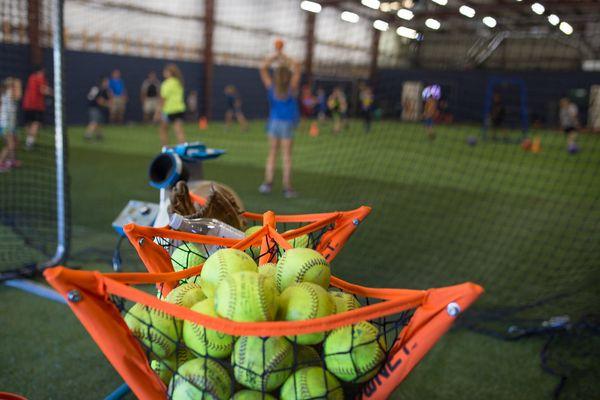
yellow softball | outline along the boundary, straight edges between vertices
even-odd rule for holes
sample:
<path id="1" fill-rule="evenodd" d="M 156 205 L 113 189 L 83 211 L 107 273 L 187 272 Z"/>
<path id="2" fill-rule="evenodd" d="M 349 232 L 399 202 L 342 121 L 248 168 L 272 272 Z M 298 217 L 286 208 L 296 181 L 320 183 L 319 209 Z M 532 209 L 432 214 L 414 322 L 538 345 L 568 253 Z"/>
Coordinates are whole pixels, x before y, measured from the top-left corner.
<path id="1" fill-rule="evenodd" d="M 336 308 L 336 312 L 337 314 L 356 309 L 362 307 L 358 301 L 355 296 L 351 295 L 351 294 L 340 291 L 333 291 L 331 290 L 328 292 L 335 304 Z"/>
<path id="2" fill-rule="evenodd" d="M 306 248 L 294 248 L 286 251 L 279 259 L 277 265 L 276 282 L 278 290 L 281 292 L 291 285 L 302 282 L 309 282 L 317 284 L 325 289 L 329 288 L 330 278 L 330 269 L 329 264 L 325 258 L 318 252 L 314 250 Z"/>
<path id="3" fill-rule="evenodd" d="M 179 305 L 187 308 L 191 308 L 195 304 L 207 298 L 206 297 L 203 291 L 201 286 L 199 284 L 190 282 L 181 284 L 170 292 L 167 296 L 166 299 L 167 302 Z"/>
<path id="4" fill-rule="evenodd" d="M 236 342 L 232 355 L 231 360 L 234 370 L 234 374 L 237 382 L 248 388 L 268 392 L 274 390 L 282 384 L 292 372 L 293 362 L 293 351 L 292 346 L 289 341 L 283 337 L 277 336 L 268 337 L 242 336 Z"/>
<path id="5" fill-rule="evenodd" d="M 376 375 L 385 358 L 385 343 L 382 335 L 381 337 L 376 326 L 364 321 L 354 325 L 342 327 L 332 331 L 325 340 L 323 346 L 323 352 L 326 366 L 328 370 L 338 378 L 346 382 L 361 383 L 367 381 Z"/>
<path id="6" fill-rule="evenodd" d="M 235 273 L 224 279 L 219 285 L 215 293 L 215 308 L 218 315 L 231 320 L 243 322 L 252 322 L 269 321 L 274 319 L 277 311 L 279 294 L 272 279 L 269 278 L 256 272 L 248 272 L 244 271 Z"/>
<path id="7" fill-rule="evenodd" d="M 281 293 L 277 315 L 277 320 L 292 321 L 298 321 L 318 318 L 327 316 L 335 313 L 335 306 L 333 301 L 325 289 L 316 284 L 308 282 L 301 282 L 286 289 Z M 321 342 L 325 337 L 325 332 L 318 332 L 314 333 L 288 337 L 291 340 L 303 345 L 313 345 Z"/>
<path id="8" fill-rule="evenodd" d="M 151 360 L 151 367 L 164 383 L 168 385 L 172 377 L 174 372 L 182 365 L 186 362 L 193 359 L 194 357 L 190 351 L 183 346 L 179 346 L 175 352 L 169 357 L 165 359 L 155 360 Z"/>
<path id="9" fill-rule="evenodd" d="M 315 399 L 338 400 L 343 400 L 344 396 L 343 389 L 340 383 L 332 374 L 320 367 L 307 367 L 299 370 L 289 377 L 283 385 L 281 389 L 280 400 L 304 400 Z"/>
<path id="10" fill-rule="evenodd" d="M 211 357 L 220 358 L 228 357 L 231 353 L 233 347 L 234 339 L 232 336 L 222 333 L 216 330 L 207 329 L 202 326 L 192 322 L 185 320 L 183 324 L 183 339 L 185 344 L 192 350 L 203 356 L 207 355 Z M 217 316 L 213 299 L 206 299 L 192 306 L 191 310 L 199 313 L 213 317 Z"/>
<path id="11" fill-rule="evenodd" d="M 201 357 L 187 362 L 180 367 L 174 375 L 169 385 L 168 392 L 172 400 L 191 400 L 204 399 L 229 400 L 232 394 L 233 384 L 230 376 L 225 368 L 215 361 L 205 357 Z"/>
<path id="12" fill-rule="evenodd" d="M 252 258 L 242 251 L 235 249 L 220 249 L 211 255 L 204 264 L 200 277 L 200 282 L 206 296 L 213 297 L 216 289 L 220 282 L 226 278 L 237 272 L 244 271 L 248 271 L 257 272 L 257 266 Z"/>
<path id="13" fill-rule="evenodd" d="M 181 321 L 168 314 L 166 314 L 158 310 L 150 308 L 140 303 L 136 303 L 127 312 L 124 318 L 125 322 L 131 331 L 143 344 L 151 357 L 156 358 L 166 358 L 172 354 L 175 350 L 178 337 L 181 332 Z"/>

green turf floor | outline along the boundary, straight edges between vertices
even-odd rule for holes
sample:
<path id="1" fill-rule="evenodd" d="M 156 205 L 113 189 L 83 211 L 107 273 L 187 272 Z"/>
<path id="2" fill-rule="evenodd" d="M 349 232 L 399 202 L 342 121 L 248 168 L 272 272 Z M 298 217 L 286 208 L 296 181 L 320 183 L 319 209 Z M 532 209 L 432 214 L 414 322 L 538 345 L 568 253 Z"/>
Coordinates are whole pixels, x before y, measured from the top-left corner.
<path id="1" fill-rule="evenodd" d="M 529 317 L 539 318 L 566 312 L 577 316 L 590 311 L 597 302 L 599 254 L 600 137 L 584 136 L 580 141 L 582 152 L 572 157 L 564 149 L 564 138 L 555 132 L 541 131 L 543 151 L 538 154 L 525 153 L 516 145 L 492 142 L 465 145 L 466 137 L 478 134 L 478 128 L 458 125 L 440 128 L 435 142 L 429 142 L 418 125 L 382 122 L 366 135 L 358 122 L 336 137 L 325 126 L 317 139 L 301 133 L 296 140 L 294 182 L 300 198 L 284 200 L 278 178 L 271 196 L 262 196 L 256 190 L 262 179 L 267 146 L 262 122 L 254 122 L 249 132 L 229 131 L 214 123 L 207 132 L 199 132 L 195 126 L 187 126 L 188 140 L 204 140 L 208 145 L 228 150 L 224 157 L 205 163 L 205 176 L 234 187 L 251 211 L 275 210 L 284 214 L 351 209 L 366 203 L 374 210 L 331 266 L 335 274 L 362 285 L 415 288 L 436 287 L 470 280 L 482 284 L 487 290 L 472 313 L 527 304 L 556 293 L 577 292 L 531 311 Z M 11 288 L 0 287 L 0 366 L 0 389 L 22 393 L 33 399 L 100 398 L 121 383 L 117 375 L 67 307 L 23 294 Z M 70 266 L 107 270 L 116 237 L 109 224 L 129 199 L 157 201 L 158 192 L 147 184 L 147 166 L 160 147 L 155 127 L 134 125 L 105 129 L 105 141 L 97 143 L 84 142 L 81 127 L 70 128 L 69 169 L 71 180 L 73 237 Z M 396 393 L 394 398 L 429 399 L 478 398 L 548 399 L 559 380 L 541 370 L 538 356 L 545 340 L 537 337 L 510 343 L 462 328 L 449 331 Z M 598 370 L 589 367 L 567 382 L 563 398 L 598 398 Z M 142 268 L 131 251 L 125 250 L 125 265 L 130 271 Z"/>

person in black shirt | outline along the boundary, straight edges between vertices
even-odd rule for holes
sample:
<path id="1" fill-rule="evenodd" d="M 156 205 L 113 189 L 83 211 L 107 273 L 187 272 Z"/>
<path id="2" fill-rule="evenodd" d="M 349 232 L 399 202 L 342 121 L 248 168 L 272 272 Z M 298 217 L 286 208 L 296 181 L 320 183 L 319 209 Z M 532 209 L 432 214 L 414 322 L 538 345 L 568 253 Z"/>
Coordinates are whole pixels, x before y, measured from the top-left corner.
<path id="1" fill-rule="evenodd" d="M 505 141 L 508 139 L 508 131 L 502 131 L 502 128 L 506 114 L 506 109 L 503 102 L 501 95 L 498 93 L 494 93 L 492 101 L 492 106 L 490 115 L 491 127 L 491 132 L 492 140 L 497 140 L 497 132 L 500 131 L 502 136 Z"/>
<path id="2" fill-rule="evenodd" d="M 110 97 L 109 82 L 108 78 L 104 77 L 100 79 L 98 84 L 93 86 L 88 93 L 87 97 L 88 103 L 89 120 L 84 137 L 88 140 L 95 139 L 100 140 L 104 138 L 100 130 L 101 125 L 106 119 L 108 111 Z"/>
<path id="3" fill-rule="evenodd" d="M 149 122 L 156 119 L 157 115 L 157 110 L 160 103 L 159 93 L 160 83 L 155 72 L 151 71 L 143 82 L 141 87 L 140 96 L 142 104 L 144 122 Z"/>
<path id="4" fill-rule="evenodd" d="M 226 104 L 225 121 L 226 128 L 230 127 L 232 123 L 234 118 L 235 118 L 240 125 L 243 131 L 246 131 L 248 128 L 248 124 L 242 110 L 242 104 L 241 97 L 237 89 L 234 85 L 227 85 L 224 91 Z"/>

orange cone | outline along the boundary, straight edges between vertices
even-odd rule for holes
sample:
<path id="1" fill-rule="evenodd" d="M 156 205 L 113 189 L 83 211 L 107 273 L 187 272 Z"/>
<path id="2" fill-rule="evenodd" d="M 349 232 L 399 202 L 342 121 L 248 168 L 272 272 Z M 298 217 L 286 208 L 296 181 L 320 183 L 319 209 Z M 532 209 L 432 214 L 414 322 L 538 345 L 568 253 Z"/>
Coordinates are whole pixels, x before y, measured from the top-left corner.
<path id="1" fill-rule="evenodd" d="M 198 123 L 199 129 L 201 130 L 205 130 L 208 128 L 208 124 L 207 119 L 206 117 L 200 117 Z"/>
<path id="2" fill-rule="evenodd" d="M 531 152 L 534 153 L 539 153 L 541 150 L 541 139 L 540 135 L 536 135 L 533 139 L 531 147 Z"/>
<path id="3" fill-rule="evenodd" d="M 319 130 L 317 122 L 313 121 L 310 126 L 309 133 L 311 137 L 317 137 L 319 134 Z"/>

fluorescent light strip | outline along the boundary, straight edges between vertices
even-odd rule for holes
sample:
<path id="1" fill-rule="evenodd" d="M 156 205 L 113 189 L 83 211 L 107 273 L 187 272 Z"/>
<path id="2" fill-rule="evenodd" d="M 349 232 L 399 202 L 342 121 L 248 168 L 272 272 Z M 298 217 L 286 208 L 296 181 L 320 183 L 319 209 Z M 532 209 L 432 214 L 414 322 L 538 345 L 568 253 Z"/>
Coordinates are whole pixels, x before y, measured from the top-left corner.
<path id="1" fill-rule="evenodd" d="M 378 0 L 361 0 L 361 4 L 372 9 L 378 10 L 380 6 L 380 1 Z"/>
<path id="2" fill-rule="evenodd" d="M 494 18 L 490 16 L 487 16 L 482 19 L 482 20 L 484 24 L 490 28 L 494 28 L 497 24 L 497 22 Z"/>
<path id="3" fill-rule="evenodd" d="M 382 31 L 386 31 L 389 29 L 389 25 L 387 22 L 380 20 L 375 20 L 373 23 L 373 27 L 378 30 Z"/>
<path id="4" fill-rule="evenodd" d="M 560 23 L 560 19 L 557 15 L 553 14 L 552 14 L 547 17 L 549 23 L 554 26 L 558 25 Z"/>
<path id="5" fill-rule="evenodd" d="M 413 19 L 414 15 L 414 14 L 411 10 L 405 9 L 401 9 L 397 11 L 397 16 L 405 20 L 409 20 Z"/>
<path id="6" fill-rule="evenodd" d="M 559 26 L 559 28 L 563 33 L 567 35 L 571 35 L 573 32 L 573 28 L 569 23 L 565 22 L 561 22 Z"/>
<path id="7" fill-rule="evenodd" d="M 448 1 L 449 0 L 430 0 L 437 4 L 444 6 L 447 5 Z"/>
<path id="8" fill-rule="evenodd" d="M 437 20 L 432 18 L 430 18 L 425 21 L 425 25 L 429 28 L 433 30 L 437 30 L 441 27 L 441 23 Z"/>
<path id="9" fill-rule="evenodd" d="M 312 12 L 314 13 L 318 13 L 320 12 L 322 8 L 320 4 L 312 1 L 305 0 L 300 3 L 300 8 L 306 11 Z"/>
<path id="10" fill-rule="evenodd" d="M 461 14 L 469 18 L 473 18 L 474 17 L 476 13 L 475 9 L 465 5 L 462 5 L 459 9 L 460 14 Z"/>
<path id="11" fill-rule="evenodd" d="M 533 12 L 539 15 L 541 15 L 545 12 L 545 8 L 542 4 L 538 3 L 534 3 L 530 5 Z"/>
<path id="12" fill-rule="evenodd" d="M 418 32 L 413 29 L 401 26 L 397 28 L 396 33 L 400 36 L 410 39 L 417 39 L 418 37 Z"/>
<path id="13" fill-rule="evenodd" d="M 347 22 L 353 23 L 357 23 L 358 22 L 360 18 L 358 14 L 352 12 L 346 11 L 345 11 L 341 13 L 341 19 Z"/>

